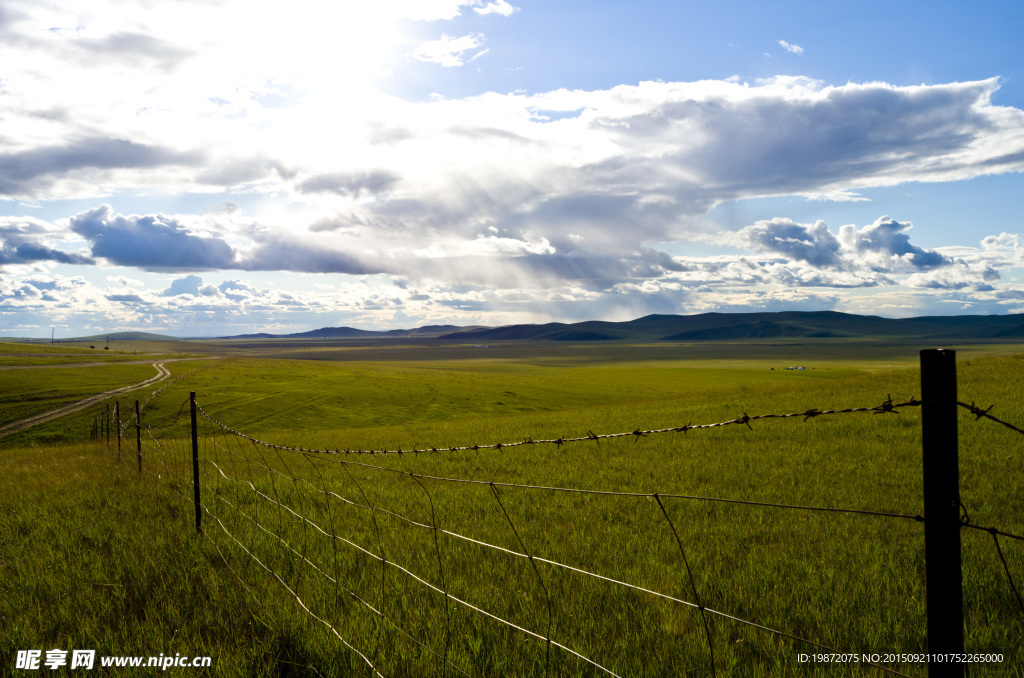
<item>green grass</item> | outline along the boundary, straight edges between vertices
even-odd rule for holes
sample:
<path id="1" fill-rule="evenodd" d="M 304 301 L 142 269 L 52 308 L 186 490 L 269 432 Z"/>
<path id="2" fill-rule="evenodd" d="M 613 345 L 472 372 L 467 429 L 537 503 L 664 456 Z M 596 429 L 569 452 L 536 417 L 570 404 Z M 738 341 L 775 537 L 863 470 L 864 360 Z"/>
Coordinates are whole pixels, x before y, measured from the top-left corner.
<path id="1" fill-rule="evenodd" d="M 671 526 L 653 497 L 616 497 L 498 487 L 500 505 L 489 486 L 413 478 L 408 472 L 452 478 L 641 493 L 678 494 L 921 514 L 920 412 L 909 408 L 898 415 L 855 414 L 753 422 L 753 430 L 739 426 L 582 443 L 401 456 L 307 456 L 265 449 L 202 424 L 203 503 L 224 526 L 204 514 L 206 540 L 194 533 L 188 444 L 183 419 L 146 437 L 144 475 L 134 473 L 134 439 L 125 441 L 124 466 L 100 445 L 10 447 L 0 453 L 0 657 L 28 648 L 92 648 L 100 654 L 210 654 L 218 675 L 366 675 L 365 665 L 241 548 L 254 553 L 386 675 L 445 675 L 442 665 L 346 593 L 346 588 L 472 675 L 544 675 L 600 675 L 573 658 L 451 602 L 338 540 L 326 538 L 244 484 L 221 477 L 211 463 L 327 529 L 504 618 L 551 637 L 624 676 L 708 675 L 711 661 L 701 616 L 690 608 L 587 576 L 466 542 L 409 524 L 389 514 L 343 503 L 369 504 L 479 540 L 577 567 L 685 600 L 694 598 L 672 527 L 677 530 L 698 591 L 707 607 L 838 648 L 858 652 L 924 652 L 923 528 L 913 520 L 830 514 L 663 498 Z M 603 433 L 722 421 L 746 414 L 871 405 L 921 394 L 914 363 L 875 355 L 864 362 L 771 355 L 730 364 L 721 355 L 688 360 L 645 360 L 639 351 L 624 362 L 558 356 L 476 361 L 354 362 L 224 359 L 166 388 L 147 408 L 148 424 L 171 422 L 192 389 L 208 412 L 236 428 L 276 443 L 331 448 L 429 447 Z M 1024 622 L 989 534 L 963 530 L 963 568 L 968 652 L 1003 652 L 1003 664 L 973 667 L 972 675 L 1022 675 Z M 961 494 L 974 522 L 1024 534 L 1020 435 L 962 412 L 960 418 Z M 713 615 L 708 618 L 718 675 L 783 676 L 817 673 L 795 659 L 809 647 Z M 997 405 L 992 413 L 1021 425 L 1022 356 L 965 358 L 959 364 L 960 400 Z M 1024 544 L 1003 538 L 1000 544 L 1019 587 L 1024 583 Z M 244 511 L 338 581 L 337 587 L 238 511 Z M 803 372 L 771 371 L 779 359 L 817 367 Z M 873 675 L 874 669 L 829 667 L 837 675 Z M 93 411 L 65 431 L 86 433 Z M 892 666 L 921 677 L 924 665 Z"/>
<path id="2" fill-rule="evenodd" d="M 150 364 L 139 365 L 109 365 L 87 368 L 43 368 L 31 370 L 0 370 L 0 425 L 5 424 L 38 414 L 87 397 L 133 383 L 141 382 L 157 374 Z"/>

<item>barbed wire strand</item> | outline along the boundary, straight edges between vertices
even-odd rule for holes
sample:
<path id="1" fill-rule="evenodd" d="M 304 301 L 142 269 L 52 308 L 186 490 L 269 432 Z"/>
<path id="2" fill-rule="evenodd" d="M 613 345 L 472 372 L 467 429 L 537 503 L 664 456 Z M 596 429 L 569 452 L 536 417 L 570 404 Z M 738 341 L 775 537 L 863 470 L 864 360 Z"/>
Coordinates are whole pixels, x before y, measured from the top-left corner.
<path id="1" fill-rule="evenodd" d="M 638 440 L 651 434 L 657 434 L 716 428 L 732 425 L 745 425 L 750 429 L 750 422 L 765 419 L 803 417 L 804 422 L 819 416 L 864 412 L 899 414 L 899 408 L 922 406 L 923 402 L 912 398 L 907 402 L 893 403 L 890 395 L 882 404 L 876 406 L 827 410 L 812 408 L 802 412 L 748 416 L 745 412 L 742 417 L 710 424 L 686 425 L 655 429 L 637 429 L 633 431 L 598 435 L 591 432 L 581 437 L 534 440 L 530 438 L 515 442 L 502 442 L 482 445 L 421 448 L 386 450 L 334 450 L 293 447 L 265 442 L 228 426 L 210 415 L 197 402 L 197 409 L 207 418 L 222 428 L 266 447 L 287 451 L 328 455 L 353 454 L 387 455 L 392 454 L 419 454 L 490 449 L 497 450 L 535 444 L 553 444 L 557 447 L 569 443 L 628 437 L 633 437 Z"/>
<path id="2" fill-rule="evenodd" d="M 155 399 L 158 395 L 177 381 L 189 378 L 197 372 L 199 368 L 196 368 L 182 374 L 172 377 L 161 387 L 153 391 L 149 397 L 142 403 L 141 407 L 144 409 L 148 403 Z"/>
<path id="3" fill-rule="evenodd" d="M 969 405 L 958 400 L 957 405 L 966 409 L 976 416 L 976 421 L 985 418 L 1000 424 L 1010 429 L 1019 433 L 1024 434 L 1023 430 L 988 413 L 995 406 L 992 405 L 984 409 L 975 405 L 973 401 Z"/>
<path id="4" fill-rule="evenodd" d="M 603 438 L 616 438 L 634 436 L 636 440 L 651 433 L 686 432 L 693 429 L 713 428 L 737 424 L 741 424 L 749 426 L 749 422 L 760 419 L 777 418 L 804 417 L 804 421 L 817 416 L 857 412 L 872 412 L 876 414 L 889 413 L 897 413 L 897 408 L 922 405 L 922 401 L 917 401 L 913 398 L 904 403 L 893 403 L 890 396 L 882 405 L 864 408 L 849 408 L 838 410 L 826 410 L 822 411 L 815 409 L 797 413 L 759 415 L 751 417 L 744 413 L 743 417 L 721 422 L 694 426 L 690 424 L 685 426 L 661 429 L 643 430 L 638 429 L 633 431 L 613 434 L 596 435 L 588 431 L 587 437 L 569 438 L 562 438 L 547 440 L 536 440 L 528 439 L 520 442 L 440 448 L 401 450 L 346 450 L 345 453 L 364 454 L 392 454 L 417 453 L 470 450 L 493 449 L 501 450 L 502 448 L 545 443 L 554 444 L 559 447 L 565 443 L 592 440 L 598 441 Z M 421 478 L 449 482 L 458 482 L 480 484 L 486 484 L 492 487 L 517 487 L 525 489 L 537 489 L 542 490 L 576 492 L 588 494 L 627 496 L 642 496 L 653 497 L 660 503 L 659 494 L 644 493 L 634 493 L 587 490 L 576 488 L 564 488 L 537 486 L 509 483 L 500 483 L 468 479 L 448 478 L 418 474 L 357 462 L 323 459 L 344 465 L 350 464 L 372 468 L 383 471 L 407 474 L 419 483 Z M 778 504 L 740 500 L 736 500 L 688 495 L 681 495 L 661 494 L 661 496 L 702 501 L 707 501 L 808 510 L 871 515 L 908 519 L 919 521 L 924 520 L 921 516 L 863 510 Z M 340 450 L 316 450 L 276 445 L 262 441 L 231 428 L 212 417 L 200 407 L 203 416 L 218 426 L 237 436 L 250 440 L 254 447 L 262 446 L 280 451 L 284 450 L 301 452 L 305 455 L 342 454 Z M 527 557 L 533 562 L 534 557 L 528 554 L 521 554 L 460 535 L 436 527 L 436 520 L 433 526 L 420 524 L 379 507 L 374 507 L 367 504 L 363 507 L 373 509 L 373 513 L 380 510 L 426 528 L 476 543 L 499 549 L 521 557 Z M 965 526 L 989 532 L 995 540 L 997 549 L 1017 599 L 1021 603 L 1020 595 L 1010 574 L 1001 550 L 998 540 L 999 535 L 1024 541 L 1024 537 L 1004 532 L 995 528 L 986 528 L 967 523 Z M 774 633 L 826 649 L 831 649 L 826 646 L 788 634 L 722 613 L 710 609 L 709 612 Z M 989 414 L 990 407 L 984 410 L 975 406 L 959 402 L 958 405 L 970 411 L 979 420 L 984 417 L 992 420 L 1018 432 L 1024 433 L 1022 430 Z M 396 563 L 391 563 L 382 557 L 378 557 L 356 545 L 356 547 L 381 561 L 383 565 L 390 564 L 435 590 L 447 596 L 447 591 L 437 588 L 408 571 Z M 332 494 L 351 504 L 359 506 L 355 502 L 342 498 L 335 493 L 324 490 L 325 498 Z M 300 480 L 319 492 L 304 478 L 291 477 L 292 482 Z M 883 666 L 876 667 L 898 675 L 905 675 Z M 538 634 L 524 629 L 520 629 L 539 639 L 545 639 Z M 470 605 L 470 607 L 490 616 L 487 612 Z M 561 565 L 538 557 L 541 562 L 549 562 L 556 565 Z M 327 535 L 339 540 L 348 541 L 333 535 Z M 602 578 L 604 577 L 590 573 L 585 573 Z M 351 479 L 359 486 L 354 477 Z M 695 607 L 700 608 L 699 602 Z M 287 463 L 281 458 L 282 463 Z M 510 622 L 505 622 L 514 627 Z"/>
<path id="5" fill-rule="evenodd" d="M 786 509 L 855 514 L 906 519 L 923 522 L 923 516 L 871 510 L 786 504 L 669 493 L 647 493 L 625 492 L 520 484 L 436 476 L 422 474 L 360 462 L 322 458 L 317 451 L 303 453 L 332 463 L 356 465 L 387 472 L 410 475 L 414 477 L 440 481 L 469 483 L 526 489 L 614 496 L 654 497 L 656 494 L 663 497 L 709 502 L 726 503 Z M 264 442 L 228 427 L 214 419 L 209 419 L 230 432 L 253 443 L 269 447 L 276 447 L 272 444 Z M 279 471 L 265 466 L 268 470 L 287 477 Z M 862 408 L 857 411 L 870 411 L 871 408 Z M 594 438 L 579 438 L 578 440 L 586 440 Z"/>
<path id="6" fill-rule="evenodd" d="M 145 428 L 150 431 L 155 430 L 160 431 L 165 428 L 175 425 L 182 417 L 185 413 L 186 409 L 190 402 L 189 398 L 185 398 L 178 410 L 177 414 L 163 423 L 155 424 L 147 424 Z"/>

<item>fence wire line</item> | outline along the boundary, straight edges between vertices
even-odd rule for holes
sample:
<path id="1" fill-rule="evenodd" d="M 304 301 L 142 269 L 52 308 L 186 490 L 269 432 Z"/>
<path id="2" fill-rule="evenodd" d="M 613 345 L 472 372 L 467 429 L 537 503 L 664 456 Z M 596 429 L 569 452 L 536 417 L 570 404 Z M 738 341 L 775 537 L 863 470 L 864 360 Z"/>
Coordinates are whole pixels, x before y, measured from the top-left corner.
<path id="1" fill-rule="evenodd" d="M 1000 424 L 1010 429 L 1019 433 L 1024 434 L 1024 430 L 1017 427 L 990 414 L 989 412 L 994 406 L 994 404 L 984 409 L 975 405 L 973 401 L 969 405 L 963 402 L 957 401 L 957 405 L 971 412 L 976 417 L 976 421 L 985 418 Z"/>
<path id="2" fill-rule="evenodd" d="M 232 504 L 218 493 L 217 498 L 226 504 L 239 514 L 251 521 L 257 527 L 276 539 L 303 561 L 350 596 L 367 608 L 374 614 L 385 621 L 406 638 L 437 657 L 443 659 L 440 653 L 417 639 L 400 627 L 391 619 L 383 614 L 353 591 L 340 584 L 336 578 L 332 577 L 316 564 L 310 560 L 303 554 L 299 552 L 279 535 L 271 531 L 251 516 Z M 445 659 L 446 663 L 463 675 L 470 676 L 463 669 Z"/>
<path id="3" fill-rule="evenodd" d="M 361 598 L 353 591 L 342 585 L 318 566 L 296 550 L 282 538 L 268 529 L 246 513 L 223 498 L 220 494 L 216 493 L 217 498 L 233 508 L 238 513 L 247 518 L 263 531 L 276 538 L 290 550 L 339 588 L 368 608 L 376 615 L 383 620 L 408 639 L 431 653 L 462 674 L 468 676 L 466 672 L 430 647 L 418 640 L 399 626 L 390 618 Z M 251 460 L 230 450 L 213 440 L 214 446 L 230 455 L 242 457 L 245 461 L 255 463 L 263 468 L 277 473 L 290 480 L 294 481 L 295 479 L 265 465 Z M 234 478 L 228 478 L 216 463 L 205 459 L 200 460 L 217 468 L 221 475 L 236 482 L 248 484 L 256 494 L 260 494 L 250 482 Z M 280 502 L 273 500 L 263 495 L 267 499 L 281 506 Z M 308 480 L 300 477 L 299 479 L 308 484 Z M 309 523 L 314 524 L 306 519 Z"/>
<path id="4" fill-rule="evenodd" d="M 892 403 L 891 395 L 887 400 L 880 405 L 872 407 L 851 408 L 832 410 L 819 410 L 815 408 L 802 412 L 797 412 L 785 414 L 771 414 L 751 416 L 744 413 L 743 417 L 711 424 L 696 425 L 688 424 L 684 426 L 659 429 L 643 430 L 638 429 L 631 432 L 597 435 L 590 431 L 585 437 L 551 439 L 547 440 L 536 440 L 528 439 L 512 443 L 497 443 L 486 445 L 456 446 L 443 448 L 415 449 L 404 450 L 400 449 L 392 450 L 345 450 L 344 453 L 352 454 L 396 454 L 411 453 L 415 454 L 432 452 L 459 451 L 490 449 L 500 450 L 506 447 L 516 447 L 531 444 L 553 444 L 559 447 L 564 443 L 575 442 L 581 442 L 592 440 L 599 444 L 600 439 L 616 438 L 633 436 L 637 442 L 640 437 L 644 437 L 649 434 L 675 432 L 681 432 L 685 433 L 690 430 L 709 428 L 715 428 L 738 424 L 746 425 L 750 429 L 750 422 L 762 419 L 803 417 L 804 422 L 817 416 L 858 412 L 871 412 L 876 414 L 889 413 L 898 414 L 897 408 L 919 406 L 924 403 L 913 398 L 906 402 Z M 606 491 L 588 490 L 573 488 L 565 488 L 523 485 L 510 483 L 498 483 L 476 480 L 438 477 L 419 474 L 357 462 L 326 459 L 319 455 L 329 454 L 334 455 L 343 453 L 341 450 L 318 450 L 277 445 L 260 440 L 231 428 L 209 415 L 202 407 L 197 405 L 198 410 L 202 413 L 204 417 L 231 434 L 248 440 L 255 445 L 263 446 L 271 449 L 300 452 L 310 461 L 316 458 L 335 463 L 357 465 L 410 476 L 418 482 L 420 478 L 440 481 L 470 483 L 502 487 L 517 487 L 527 489 L 539 489 L 543 490 L 575 492 L 589 494 L 646 497 L 657 499 L 659 496 L 693 500 L 742 504 L 820 511 L 836 512 L 872 515 L 916 520 L 923 521 L 923 517 L 903 514 L 824 507 L 790 505 L 727 499 L 686 495 L 679 495 L 651 493 L 610 492 Z M 422 524 L 380 507 L 359 504 L 340 496 L 333 492 L 318 489 L 311 485 L 304 477 L 291 477 L 262 464 L 254 462 L 268 470 L 272 470 L 293 481 L 300 480 L 318 492 L 322 492 L 326 495 L 331 495 L 349 504 L 387 513 L 411 524 L 441 532 L 457 538 L 500 550 L 519 557 L 529 558 L 531 562 L 535 559 L 539 561 L 562 567 L 629 587 L 643 591 L 703 610 L 706 609 L 709 613 L 714 614 L 773 633 L 828 650 L 832 651 L 833 649 L 821 644 L 801 638 L 745 620 L 701 606 L 650 591 L 592 573 L 538 557 L 520 553 L 489 544 L 433 526 Z M 1024 603 L 1009 571 L 999 543 L 998 535 L 1017 540 L 1024 540 L 1021 536 L 1005 532 L 996 528 L 978 526 L 967 522 L 963 526 L 987 532 L 993 536 L 998 554 L 1002 562 L 1019 605 L 1024 611 Z M 370 556 L 380 561 L 385 565 L 389 564 L 434 590 L 444 594 L 447 598 L 449 594 L 417 576 L 396 563 L 391 562 L 370 552 L 355 544 L 335 535 L 324 532 L 322 528 L 316 527 L 319 531 L 330 537 L 344 541 Z M 1024 433 L 1024 431 L 990 414 L 991 406 L 985 409 L 975 406 L 973 402 L 969 405 L 962 402 L 956 404 L 972 413 L 977 419 L 986 418 L 1020 433 Z M 501 619 L 464 601 L 451 597 L 456 601 L 525 633 L 538 639 L 553 642 L 538 634 Z M 570 652 L 613 675 L 610 671 L 573 651 L 557 643 L 552 643 Z M 879 665 L 875 667 L 897 675 L 906 675 L 887 667 Z M 184 405 L 175 418 L 164 426 L 170 426 L 177 422 L 183 411 Z M 300 516 L 289 508 L 284 507 L 305 523 L 310 521 L 304 517 Z M 152 427 L 147 426 L 147 432 L 159 448 L 160 443 L 148 430 Z M 204 506 L 204 510 L 218 521 L 222 529 L 227 531 L 217 518 L 210 513 L 209 509 Z M 127 435 L 123 423 L 118 419 L 118 428 Z M 276 576 L 278 576 L 257 559 L 253 557 L 259 564 Z M 371 663 L 360 653 L 361 657 L 373 668 Z M 263 495 L 269 501 L 283 505 Z M 267 529 L 257 523 L 257 525 L 266 531 Z M 403 633 L 405 632 L 396 626 L 396 629 Z M 218 467 L 218 471 L 223 475 L 223 471 Z M 322 622 L 317 616 L 310 614 L 315 618 Z M 255 492 L 255 487 L 248 483 Z M 289 592 L 295 595 L 289 587 Z M 370 610 L 374 609 L 370 604 Z M 430 650 L 436 655 L 436 651 Z M 300 603 L 305 608 L 300 599 Z"/>
<path id="5" fill-rule="evenodd" d="M 202 508 L 210 517 L 214 519 L 227 536 L 237 543 L 240 548 L 262 567 L 275 577 L 281 584 L 295 599 L 307 614 L 324 625 L 347 647 L 360 657 L 367 665 L 374 675 L 384 678 L 365 655 L 346 641 L 330 623 L 313 613 L 285 581 L 281 578 L 279 574 L 266 565 L 247 549 L 235 536 L 230 533 L 217 516 L 210 512 L 206 506 L 201 504 Z"/>
<path id="6" fill-rule="evenodd" d="M 764 631 L 834 653 L 842 653 L 835 648 L 717 610 L 665 594 L 537 556 L 531 556 L 480 541 L 438 528 L 440 532 L 522 558 L 528 558 L 645 593 Z M 329 533 L 317 524 L 286 505 L 261 492 L 249 481 L 230 477 L 212 460 L 200 459 L 210 464 L 226 479 L 249 485 L 256 494 L 286 510 L 303 523 L 311 526 L 325 536 L 342 542 L 385 564 L 393 566 L 419 582 L 461 604 L 531 636 L 561 648 L 614 676 L 613 672 L 569 648 L 555 641 L 496 616 L 461 599 L 435 586 L 397 563 L 385 559 L 343 537 Z M 383 511 L 417 526 L 434 529 L 430 526 L 414 521 L 391 511 L 372 506 L 359 505 L 332 492 L 332 495 L 350 504 Z M 909 677 L 905 674 L 884 665 L 869 663 L 867 664 L 895 675 Z M 404 475 L 416 475 L 404 471 Z M 653 496 L 649 495 L 629 495 L 634 496 Z"/>
<path id="7" fill-rule="evenodd" d="M 615 673 L 569 647 L 513 623 L 474 605 L 437 587 L 396 562 L 388 560 L 344 537 L 327 532 L 316 523 L 296 512 L 291 507 L 276 500 L 261 492 L 248 480 L 232 478 L 226 475 L 216 462 L 208 459 L 200 459 L 215 467 L 224 478 L 249 485 L 257 495 L 290 513 L 298 520 L 318 531 L 326 537 L 340 541 L 356 549 L 384 565 L 390 565 L 424 585 L 454 601 L 501 623 L 537 639 L 558 647 L 610 675 L 618 677 Z M 693 605 L 684 601 L 677 601 L 685 604 Z"/>
<path id="8" fill-rule="evenodd" d="M 803 422 L 819 416 L 863 412 L 899 414 L 898 409 L 906 407 L 918 407 L 925 403 L 912 397 L 907 402 L 895 403 L 890 396 L 878 406 L 825 410 L 814 408 L 801 412 L 781 414 L 766 414 L 750 416 L 745 413 L 740 418 L 708 424 L 686 425 L 657 429 L 637 429 L 633 431 L 598 435 L 588 430 L 588 435 L 579 437 L 535 440 L 531 438 L 515 442 L 502 442 L 482 445 L 437 447 L 387 450 L 340 450 L 314 449 L 279 445 L 261 440 L 232 428 L 210 415 L 197 403 L 197 409 L 203 416 L 229 432 L 269 448 L 295 452 L 330 455 L 353 454 L 385 455 L 390 454 L 418 454 L 491 449 L 498 450 L 536 444 L 552 444 L 558 447 L 566 443 L 592 441 L 598 442 L 603 439 L 634 437 L 636 441 L 651 434 L 657 434 L 716 428 L 732 425 L 745 425 L 750 429 L 750 422 L 765 419 L 803 417 Z"/>
<path id="9" fill-rule="evenodd" d="M 1011 573 L 1007 562 L 1000 545 L 997 532 L 990 532 L 993 538 L 998 555 L 1002 563 L 1006 575 L 1010 585 L 1015 595 L 1018 605 L 1024 614 L 1024 602 Z"/>
<path id="10" fill-rule="evenodd" d="M 1017 540 L 1024 541 L 1024 537 L 1008 533 L 994 527 L 986 527 L 974 524 L 970 520 L 965 508 L 961 517 L 961 528 L 972 528 L 990 534 L 993 538 L 997 552 L 1002 564 L 1010 586 L 1016 598 L 1018 605 L 1024 614 L 1024 600 L 1021 596 L 1003 553 L 999 541 L 999 536 L 1003 536 L 1009 538 Z"/>

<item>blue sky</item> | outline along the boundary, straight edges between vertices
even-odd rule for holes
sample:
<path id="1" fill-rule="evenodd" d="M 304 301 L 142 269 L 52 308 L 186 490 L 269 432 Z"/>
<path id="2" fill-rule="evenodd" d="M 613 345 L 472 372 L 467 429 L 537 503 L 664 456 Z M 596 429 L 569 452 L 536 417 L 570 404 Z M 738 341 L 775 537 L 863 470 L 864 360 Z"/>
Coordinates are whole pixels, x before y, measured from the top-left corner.
<path id="1" fill-rule="evenodd" d="M 0 6 L 0 338 L 140 329 L 189 337 L 344 325 L 382 329 L 423 325 L 630 319 L 651 313 L 826 309 L 891 316 L 1024 312 L 1024 58 L 1024 7 L 1018 2 L 717 3 L 470 0 L 387 0 L 375 3 L 269 2 L 8 2 Z"/>

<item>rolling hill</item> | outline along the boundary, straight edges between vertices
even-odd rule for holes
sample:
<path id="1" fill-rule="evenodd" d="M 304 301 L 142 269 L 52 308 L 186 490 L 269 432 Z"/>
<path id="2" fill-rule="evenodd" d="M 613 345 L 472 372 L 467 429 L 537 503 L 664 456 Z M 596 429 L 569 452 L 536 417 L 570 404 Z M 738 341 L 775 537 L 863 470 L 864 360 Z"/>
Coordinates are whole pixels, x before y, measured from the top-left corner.
<path id="1" fill-rule="evenodd" d="M 275 335 L 263 333 L 219 338 L 224 339 L 328 339 L 333 338 L 356 339 L 417 338 L 451 341 L 487 342 L 498 341 L 545 341 L 578 342 L 612 341 L 633 342 L 676 341 L 680 342 L 766 339 L 869 338 L 892 339 L 1024 340 L 1024 315 L 956 316 L 930 316 L 901 319 L 866 316 L 829 311 L 809 312 L 790 311 L 770 313 L 709 313 L 693 315 L 651 315 L 625 322 L 588 321 L 573 323 L 522 324 L 497 327 L 460 327 L 447 325 L 385 331 L 374 331 L 345 327 L 324 328 L 295 334 Z"/>

